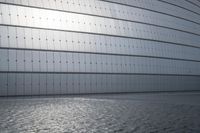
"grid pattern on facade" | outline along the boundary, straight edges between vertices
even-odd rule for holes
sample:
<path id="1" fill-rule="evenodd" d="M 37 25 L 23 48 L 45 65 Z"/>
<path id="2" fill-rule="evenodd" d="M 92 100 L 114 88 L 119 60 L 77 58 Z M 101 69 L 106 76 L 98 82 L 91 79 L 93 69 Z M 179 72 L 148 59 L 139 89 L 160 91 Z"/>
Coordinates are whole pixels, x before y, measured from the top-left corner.
<path id="1" fill-rule="evenodd" d="M 135 0 L 131 1 L 125 0 L 35 0 L 24 1 L 12 0 L 0 0 L 0 96 L 33 95 L 66 94 L 99 93 L 131 92 L 152 91 L 186 91 L 199 90 L 200 86 L 200 11 L 200 2 L 193 0 L 179 2 L 171 0 Z"/>

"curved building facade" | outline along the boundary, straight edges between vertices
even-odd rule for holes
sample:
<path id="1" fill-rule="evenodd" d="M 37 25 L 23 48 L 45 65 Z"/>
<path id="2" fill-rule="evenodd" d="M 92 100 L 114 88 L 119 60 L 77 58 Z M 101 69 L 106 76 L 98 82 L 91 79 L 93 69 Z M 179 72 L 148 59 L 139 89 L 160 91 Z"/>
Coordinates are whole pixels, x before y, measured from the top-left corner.
<path id="1" fill-rule="evenodd" d="M 37 95 L 70 94 L 95 93 L 143 92 L 160 91 L 189 91 L 200 90 L 200 0 L 95 0 L 11 0 L 0 0 L 0 96 Z"/>

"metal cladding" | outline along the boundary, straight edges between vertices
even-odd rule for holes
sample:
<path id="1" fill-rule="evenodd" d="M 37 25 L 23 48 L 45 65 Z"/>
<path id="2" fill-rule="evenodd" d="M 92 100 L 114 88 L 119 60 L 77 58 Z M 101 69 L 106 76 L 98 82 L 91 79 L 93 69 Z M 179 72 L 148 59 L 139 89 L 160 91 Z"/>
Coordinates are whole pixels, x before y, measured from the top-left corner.
<path id="1" fill-rule="evenodd" d="M 177 0 L 29 0 L 25 1 L 13 0 L 0 0 L 0 96 L 39 95 L 68 94 L 97 93 L 139 92 L 164 91 L 189 91 L 200 90 L 200 0 L 182 0 L 181 2 Z"/>

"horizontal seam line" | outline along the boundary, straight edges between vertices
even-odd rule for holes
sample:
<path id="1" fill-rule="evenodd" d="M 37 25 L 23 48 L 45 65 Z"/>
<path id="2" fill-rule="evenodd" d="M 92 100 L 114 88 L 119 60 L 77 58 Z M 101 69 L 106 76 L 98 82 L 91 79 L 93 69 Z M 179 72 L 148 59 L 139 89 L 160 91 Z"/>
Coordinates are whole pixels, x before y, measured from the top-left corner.
<path id="1" fill-rule="evenodd" d="M 52 29 L 46 28 L 36 27 L 24 26 L 16 25 L 4 24 L 0 24 L 0 26 L 7 26 L 14 27 L 29 28 L 36 29 L 49 30 L 68 32 L 80 33 L 94 35 L 110 36 L 114 37 L 125 38 L 136 39 L 140 40 L 144 40 L 156 42 L 167 43 L 165 44 L 172 45 L 172 44 L 175 45 L 183 46 L 187 47 L 191 47 L 200 49 L 200 47 L 186 44 L 171 42 L 164 41 L 151 39 L 142 38 L 132 37 L 117 35 L 108 34 L 98 33 L 90 32 L 78 31 L 66 30 L 56 29 L 50 28 Z"/>
<path id="2" fill-rule="evenodd" d="M 164 74 L 148 73 L 120 73 L 104 72 L 46 72 L 42 71 L 44 72 L 36 71 L 0 71 L 0 73 L 36 73 L 41 74 L 39 73 L 44 74 L 98 74 L 107 75 L 105 74 L 110 75 L 148 75 L 159 76 L 163 76 L 161 75 L 166 76 L 189 76 L 200 77 L 200 75 L 183 74 Z"/>
<path id="3" fill-rule="evenodd" d="M 142 24 L 147 25 L 158 27 L 169 29 L 182 32 L 195 35 L 200 36 L 200 34 L 188 31 L 182 30 L 183 29 L 178 29 L 171 27 L 164 26 L 150 23 L 143 22 L 132 20 L 118 18 L 105 16 L 98 15 L 85 13 L 74 12 L 72 11 L 68 11 L 56 9 L 46 8 L 33 6 L 29 6 L 18 4 L 8 3 L 0 2 L 0 4 L 14 5 L 17 6 L 28 7 L 41 9 L 48 10 L 57 11 L 69 13 L 79 14 L 88 16 L 92 16 L 102 18 L 106 18 L 116 20 L 124 21 L 129 22 Z"/>
<path id="4" fill-rule="evenodd" d="M 135 6 L 122 3 L 116 2 L 105 0 L 98 0 L 101 1 L 108 2 L 109 3 L 113 3 L 126 6 L 131 7 L 132 7 L 136 8 L 150 11 L 162 14 L 177 18 L 182 19 L 186 21 L 187 21 L 200 25 L 200 23 L 198 22 L 193 21 L 182 17 L 177 16 L 170 14 L 169 14 L 162 12 L 156 11 L 154 10 L 141 7 L 139 7 Z"/>
<path id="5" fill-rule="evenodd" d="M 122 54 L 108 53 L 96 52 L 92 52 L 76 51 L 60 50 L 56 50 L 42 49 L 38 49 L 22 48 L 14 48 L 4 47 L 0 47 L 0 49 L 15 50 L 33 51 L 41 51 L 45 52 L 43 51 L 50 52 L 59 52 L 74 53 L 90 54 L 102 55 L 106 55 L 119 56 L 124 56 L 137 57 L 150 58 L 159 59 L 174 60 L 185 61 L 196 62 L 200 62 L 200 60 L 183 59 L 179 58 L 162 57 L 156 56 L 140 55 L 128 54 Z"/>
<path id="6" fill-rule="evenodd" d="M 157 0 L 157 1 L 169 4 L 170 5 L 172 5 L 180 8 L 193 13 L 200 16 L 200 13 L 199 13 L 195 11 L 193 11 L 187 8 L 177 5 L 173 3 L 168 2 L 161 0 Z"/>
<path id="7" fill-rule="evenodd" d="M 184 0 L 187 2 L 199 8 L 200 8 L 200 6 L 197 4 L 191 1 L 187 0 Z"/>

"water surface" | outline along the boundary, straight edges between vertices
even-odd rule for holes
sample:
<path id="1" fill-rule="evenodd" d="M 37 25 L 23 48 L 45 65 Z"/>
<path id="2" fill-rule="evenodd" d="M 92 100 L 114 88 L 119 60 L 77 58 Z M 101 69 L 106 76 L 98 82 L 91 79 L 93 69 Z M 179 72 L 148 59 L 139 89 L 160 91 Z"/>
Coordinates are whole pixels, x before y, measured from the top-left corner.
<path id="1" fill-rule="evenodd" d="M 132 132 L 139 133 L 163 133 L 200 133 L 200 105 L 196 104 L 189 104 L 163 101 L 163 99 L 152 96 L 154 100 L 150 100 L 144 96 L 136 96 L 136 99 L 132 98 L 135 96 L 122 96 L 118 95 L 117 97 L 108 98 L 108 97 L 99 98 L 89 97 L 67 97 L 57 98 L 53 97 L 43 98 L 0 98 L 0 133 L 69 133 L 73 132 L 78 133 L 91 133 L 95 132 L 102 133 L 108 133 L 106 132 L 115 133 L 119 132 L 126 133 Z"/>

